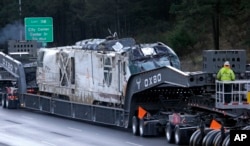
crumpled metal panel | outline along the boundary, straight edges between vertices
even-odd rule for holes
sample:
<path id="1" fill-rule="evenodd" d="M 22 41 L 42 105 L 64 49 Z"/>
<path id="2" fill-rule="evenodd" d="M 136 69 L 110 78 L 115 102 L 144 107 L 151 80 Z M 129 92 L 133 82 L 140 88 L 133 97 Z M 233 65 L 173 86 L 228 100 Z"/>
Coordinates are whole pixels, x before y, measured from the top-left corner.
<path id="1" fill-rule="evenodd" d="M 70 101 L 81 103 L 85 103 L 92 104 L 96 101 L 96 103 L 103 102 L 108 103 L 119 104 L 123 104 L 124 100 L 121 99 L 123 89 L 123 79 L 125 78 L 122 72 L 122 65 L 117 63 L 119 59 L 121 63 L 122 62 L 126 62 L 122 59 L 127 59 L 119 53 L 112 51 L 102 51 L 84 50 L 80 48 L 76 47 L 58 47 L 60 48 L 45 49 L 39 50 L 45 52 L 43 59 L 43 66 L 37 68 L 37 78 L 39 86 L 39 90 L 45 92 L 61 95 L 65 95 L 69 97 Z"/>

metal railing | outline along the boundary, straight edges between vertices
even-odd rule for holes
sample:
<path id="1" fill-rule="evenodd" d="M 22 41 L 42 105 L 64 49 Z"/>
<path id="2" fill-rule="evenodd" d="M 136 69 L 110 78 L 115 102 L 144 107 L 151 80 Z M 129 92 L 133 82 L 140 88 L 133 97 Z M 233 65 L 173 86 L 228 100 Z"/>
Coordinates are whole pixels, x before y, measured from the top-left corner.
<path id="1" fill-rule="evenodd" d="M 237 80 L 233 81 L 216 81 L 216 108 L 223 109 L 228 109 L 241 108 L 250 109 L 250 80 Z"/>

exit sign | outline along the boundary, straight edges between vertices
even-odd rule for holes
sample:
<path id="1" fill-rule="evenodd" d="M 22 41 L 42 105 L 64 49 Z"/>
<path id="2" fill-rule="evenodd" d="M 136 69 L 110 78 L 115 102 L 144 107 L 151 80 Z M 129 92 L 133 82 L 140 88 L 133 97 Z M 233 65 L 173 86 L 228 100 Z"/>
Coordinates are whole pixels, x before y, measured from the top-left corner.
<path id="1" fill-rule="evenodd" d="M 25 39 L 28 40 L 35 40 L 39 42 L 53 42 L 53 19 L 50 17 L 28 17 L 24 19 L 25 25 Z"/>

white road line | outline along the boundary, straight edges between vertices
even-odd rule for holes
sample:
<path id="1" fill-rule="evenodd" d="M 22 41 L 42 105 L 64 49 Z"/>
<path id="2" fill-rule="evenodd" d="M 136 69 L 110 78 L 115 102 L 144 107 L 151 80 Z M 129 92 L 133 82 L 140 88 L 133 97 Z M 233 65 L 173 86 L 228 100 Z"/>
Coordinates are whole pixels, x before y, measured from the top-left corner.
<path id="1" fill-rule="evenodd" d="M 127 141 L 126 143 L 131 145 L 138 146 L 144 146 L 142 145 L 130 142 Z"/>
<path id="2" fill-rule="evenodd" d="M 9 124 L 11 123 L 8 124 L 0 125 L 0 129 L 4 129 L 2 130 L 15 127 L 19 127 L 20 126 L 21 128 L 22 124 L 11 124 L 13 123 Z"/>
<path id="3" fill-rule="evenodd" d="M 69 127 L 67 127 L 68 129 L 80 132 L 82 132 L 82 130 L 80 129 Z"/>
<path id="4" fill-rule="evenodd" d="M 0 126 L 0 129 L 6 129 L 16 127 L 20 125 L 13 124 L 9 124 L 9 125 Z"/>
<path id="5" fill-rule="evenodd" d="M 45 141 L 40 141 L 43 143 L 47 145 L 53 146 L 57 146 L 55 144 Z"/>
<path id="6" fill-rule="evenodd" d="M 21 116 L 21 117 L 29 120 L 33 120 L 33 118 L 31 117 L 25 116 Z"/>

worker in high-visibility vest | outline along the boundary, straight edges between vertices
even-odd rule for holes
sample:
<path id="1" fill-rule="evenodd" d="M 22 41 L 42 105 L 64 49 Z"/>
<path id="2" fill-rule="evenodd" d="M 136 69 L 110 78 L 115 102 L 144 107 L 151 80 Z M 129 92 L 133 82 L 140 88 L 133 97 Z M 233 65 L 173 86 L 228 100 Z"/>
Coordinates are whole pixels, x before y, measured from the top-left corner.
<path id="1" fill-rule="evenodd" d="M 217 74 L 217 79 L 221 81 L 234 81 L 235 79 L 235 75 L 233 71 L 230 67 L 230 65 L 229 61 L 225 61 L 224 65 L 219 71 Z M 230 103 L 231 101 L 231 97 L 229 93 L 231 92 L 231 88 L 232 88 L 231 84 L 224 84 L 224 93 L 226 93 L 224 97 L 225 97 L 225 103 Z"/>

